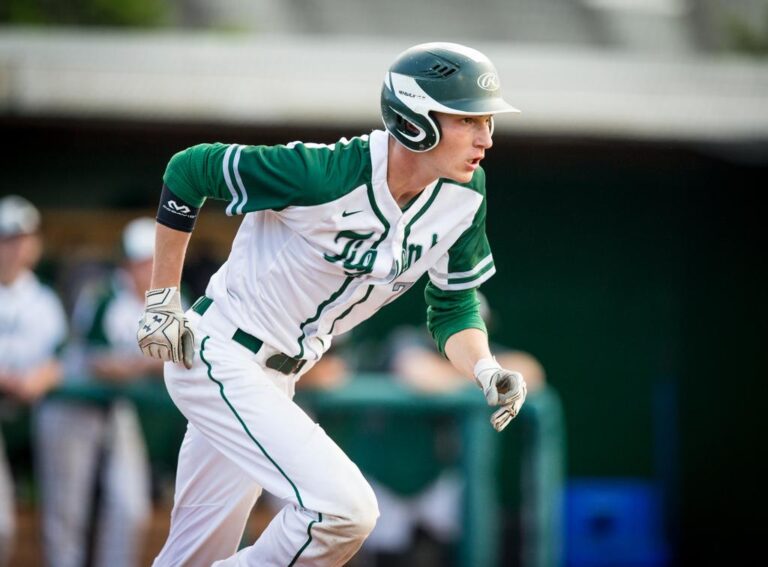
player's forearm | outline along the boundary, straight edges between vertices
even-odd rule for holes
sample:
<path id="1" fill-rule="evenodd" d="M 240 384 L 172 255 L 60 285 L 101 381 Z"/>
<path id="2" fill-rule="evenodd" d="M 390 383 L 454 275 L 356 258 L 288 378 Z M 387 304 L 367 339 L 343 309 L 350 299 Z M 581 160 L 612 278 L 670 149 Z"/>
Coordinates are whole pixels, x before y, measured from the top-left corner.
<path id="1" fill-rule="evenodd" d="M 169 287 L 179 287 L 186 252 L 192 233 L 175 230 L 158 223 L 156 227 L 155 253 L 154 257 L 151 288 L 155 289 Z"/>
<path id="2" fill-rule="evenodd" d="M 445 353 L 448 358 L 456 369 L 464 376 L 474 382 L 475 381 L 474 372 L 475 365 L 480 359 L 492 357 L 488 343 L 488 339 L 486 333 L 480 329 L 472 328 L 468 328 L 451 335 L 445 343 Z"/>
<path id="3" fill-rule="evenodd" d="M 28 403 L 32 403 L 43 396 L 59 383 L 62 375 L 62 368 L 59 362 L 55 360 L 50 360 L 37 367 L 22 378 L 19 383 L 20 387 L 18 393 L 18 397 L 22 400 Z"/>

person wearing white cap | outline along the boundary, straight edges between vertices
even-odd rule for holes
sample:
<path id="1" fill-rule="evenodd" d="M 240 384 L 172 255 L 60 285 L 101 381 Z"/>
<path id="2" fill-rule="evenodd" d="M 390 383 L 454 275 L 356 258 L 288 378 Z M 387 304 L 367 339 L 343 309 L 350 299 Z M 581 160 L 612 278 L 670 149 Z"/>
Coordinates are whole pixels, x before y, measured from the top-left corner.
<path id="1" fill-rule="evenodd" d="M 59 399 L 47 400 L 41 408 L 37 431 L 43 500 L 43 542 L 48 564 L 60 567 L 75 567 L 87 564 L 97 567 L 133 567 L 139 565 L 143 550 L 144 537 L 151 508 L 149 465 L 146 443 L 135 406 L 128 398 L 118 398 L 106 401 Z M 149 288 L 154 244 L 155 224 L 152 218 L 135 218 L 124 227 L 121 240 L 122 262 L 106 280 L 86 285 L 78 295 L 72 319 L 73 335 L 69 351 L 67 379 L 97 380 L 115 385 L 162 375 L 162 362 L 142 356 L 135 340 L 134 326 L 143 310 L 144 293 Z"/>
<path id="2" fill-rule="evenodd" d="M 33 272 L 41 254 L 40 213 L 27 199 L 17 195 L 10 195 L 0 199 L 0 398 L 5 408 L 10 404 L 33 405 L 60 380 L 61 367 L 56 354 L 66 338 L 67 328 L 65 312 L 58 297 L 51 288 L 41 283 Z M 0 435 L 0 566 L 6 565 L 10 558 L 15 531 L 15 515 L 12 478 Z"/>

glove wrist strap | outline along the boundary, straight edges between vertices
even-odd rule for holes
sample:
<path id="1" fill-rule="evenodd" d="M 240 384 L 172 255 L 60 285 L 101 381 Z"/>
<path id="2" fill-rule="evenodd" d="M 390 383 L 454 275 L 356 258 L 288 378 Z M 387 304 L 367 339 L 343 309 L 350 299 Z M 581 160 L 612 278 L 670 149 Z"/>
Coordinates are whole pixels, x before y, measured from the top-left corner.
<path id="1" fill-rule="evenodd" d="M 488 386 L 489 381 L 493 373 L 501 369 L 501 367 L 495 358 L 483 358 L 477 361 L 473 369 L 473 373 L 478 384 L 485 390 Z"/>
<path id="2" fill-rule="evenodd" d="M 159 288 L 148 290 L 145 294 L 146 307 L 150 308 L 169 305 L 177 296 L 177 286 L 172 286 L 174 287 Z"/>

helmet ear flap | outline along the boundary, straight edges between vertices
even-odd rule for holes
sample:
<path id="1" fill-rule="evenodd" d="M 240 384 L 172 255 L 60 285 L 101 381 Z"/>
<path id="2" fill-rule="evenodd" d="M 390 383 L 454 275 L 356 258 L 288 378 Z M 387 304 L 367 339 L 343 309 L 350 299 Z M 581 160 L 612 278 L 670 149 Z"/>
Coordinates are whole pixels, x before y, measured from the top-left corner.
<path id="1" fill-rule="evenodd" d="M 441 129 L 439 121 L 435 115 L 433 111 L 429 111 L 426 116 L 427 120 L 432 124 L 435 135 L 435 140 L 433 144 L 428 149 L 434 148 L 440 142 L 442 135 Z"/>
<path id="2" fill-rule="evenodd" d="M 386 85 L 382 90 L 382 100 L 381 104 L 382 118 L 386 128 L 395 139 L 408 149 L 415 152 L 422 152 L 427 151 L 436 145 L 440 137 L 440 131 L 434 119 L 426 113 L 417 112 L 408 107 L 403 101 L 399 100 Z"/>
<path id="3" fill-rule="evenodd" d="M 419 130 L 416 125 L 412 122 L 408 120 L 403 116 L 397 113 L 395 118 L 398 128 L 410 134 L 411 135 L 416 136 L 419 134 Z"/>

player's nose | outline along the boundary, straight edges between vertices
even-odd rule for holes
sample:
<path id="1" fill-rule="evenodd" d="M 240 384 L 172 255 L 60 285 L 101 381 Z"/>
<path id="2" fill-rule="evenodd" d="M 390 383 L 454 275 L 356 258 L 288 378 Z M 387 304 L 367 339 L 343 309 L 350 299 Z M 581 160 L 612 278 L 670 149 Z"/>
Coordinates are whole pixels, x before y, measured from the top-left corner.
<path id="1" fill-rule="evenodd" d="M 482 148 L 487 149 L 493 146 L 492 133 L 490 123 L 484 122 L 478 129 L 475 138 L 475 145 Z"/>

